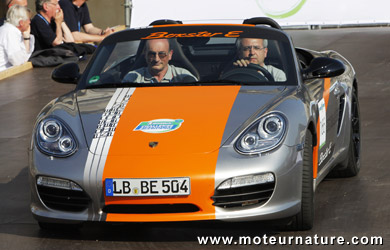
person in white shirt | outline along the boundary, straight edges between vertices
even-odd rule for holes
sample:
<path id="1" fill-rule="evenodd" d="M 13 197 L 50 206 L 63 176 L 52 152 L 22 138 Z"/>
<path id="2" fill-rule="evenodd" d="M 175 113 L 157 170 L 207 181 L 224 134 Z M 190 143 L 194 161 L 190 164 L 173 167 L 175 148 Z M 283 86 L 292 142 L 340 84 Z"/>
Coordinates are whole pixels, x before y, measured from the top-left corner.
<path id="1" fill-rule="evenodd" d="M 142 83 L 168 83 L 185 82 L 189 81 L 193 82 L 197 81 L 196 77 L 194 76 L 186 69 L 169 65 L 169 61 L 172 59 L 173 51 L 170 47 L 168 39 L 153 39 L 146 42 L 144 54 L 147 65 L 147 67 L 140 68 L 129 72 L 124 78 L 121 82 Z"/>
<path id="2" fill-rule="evenodd" d="M 23 6 L 17 5 L 13 5 L 7 12 L 6 17 L 6 21 L 4 25 L 0 27 L 0 71 L 2 71 L 13 66 L 20 65 L 28 61 L 34 49 L 34 37 L 30 33 L 30 13 L 29 9 Z"/>
<path id="3" fill-rule="evenodd" d="M 267 56 L 268 50 L 267 45 L 268 47 L 268 42 L 266 39 L 250 38 L 240 38 L 237 40 L 238 54 L 238 60 L 233 63 L 235 66 L 242 67 L 247 67 L 251 63 L 259 65 L 267 70 L 274 78 L 275 82 L 279 82 L 286 81 L 286 77 L 285 73 L 281 70 L 271 65 L 265 65 L 264 60 Z"/>

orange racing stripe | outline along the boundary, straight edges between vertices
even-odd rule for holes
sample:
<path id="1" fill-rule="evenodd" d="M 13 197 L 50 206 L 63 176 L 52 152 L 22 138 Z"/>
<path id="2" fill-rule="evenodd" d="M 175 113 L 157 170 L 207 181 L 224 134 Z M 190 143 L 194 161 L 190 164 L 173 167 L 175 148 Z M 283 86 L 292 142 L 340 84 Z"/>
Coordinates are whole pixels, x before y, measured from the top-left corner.
<path id="1" fill-rule="evenodd" d="M 317 145 L 313 147 L 313 178 L 317 178 L 318 172 L 318 157 L 319 151 L 318 153 L 319 148 L 320 136 L 320 122 L 318 117 L 316 129 L 317 131 Z M 329 98 L 331 82 L 331 79 L 329 78 L 325 78 L 324 81 L 324 87 L 323 96 L 325 103 L 325 109 L 327 110 Z"/>
<path id="2" fill-rule="evenodd" d="M 139 88 L 135 90 L 126 107 L 121 117 L 115 132 L 107 158 L 103 174 L 103 188 L 105 178 L 144 178 L 191 177 L 191 194 L 187 196 L 169 197 L 105 197 L 105 205 L 122 204 L 164 204 L 187 203 L 194 204 L 200 208 L 200 212 L 188 213 L 158 214 L 107 214 L 107 221 L 174 221 L 215 219 L 215 209 L 210 198 L 214 192 L 214 177 L 218 153 L 226 123 L 239 90 L 240 86 L 206 86 L 202 87 L 173 87 Z M 184 119 L 180 128 L 174 131 L 160 134 L 152 134 L 134 130 L 140 122 L 156 120 L 157 119 Z M 148 146 L 151 141 L 158 141 L 158 146 L 154 148 Z"/>
<path id="3" fill-rule="evenodd" d="M 324 90 L 323 97 L 325 101 L 325 106 L 327 109 L 328 105 L 329 97 L 330 94 L 331 80 L 330 78 L 325 78 L 324 81 Z"/>

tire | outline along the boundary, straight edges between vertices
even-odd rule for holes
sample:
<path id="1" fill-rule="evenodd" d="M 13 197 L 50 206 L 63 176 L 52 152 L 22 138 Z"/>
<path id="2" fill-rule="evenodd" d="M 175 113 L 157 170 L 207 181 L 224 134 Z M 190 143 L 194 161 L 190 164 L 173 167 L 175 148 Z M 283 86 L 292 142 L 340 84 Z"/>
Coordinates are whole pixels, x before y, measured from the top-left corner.
<path id="1" fill-rule="evenodd" d="M 305 230 L 309 230 L 313 227 L 314 215 L 314 202 L 313 179 L 313 141 L 311 131 L 306 132 L 303 154 L 302 182 L 301 210 L 297 215 L 293 217 L 291 226 L 293 230 L 298 230 L 300 231 Z"/>
<path id="2" fill-rule="evenodd" d="M 361 149 L 360 126 L 360 117 L 359 104 L 356 91 L 354 89 L 352 94 L 351 121 L 350 138 L 349 143 L 347 160 L 343 163 L 341 168 L 336 168 L 330 173 L 329 177 L 343 178 L 356 176 L 359 173 L 361 165 L 360 157 L 361 155 Z"/>

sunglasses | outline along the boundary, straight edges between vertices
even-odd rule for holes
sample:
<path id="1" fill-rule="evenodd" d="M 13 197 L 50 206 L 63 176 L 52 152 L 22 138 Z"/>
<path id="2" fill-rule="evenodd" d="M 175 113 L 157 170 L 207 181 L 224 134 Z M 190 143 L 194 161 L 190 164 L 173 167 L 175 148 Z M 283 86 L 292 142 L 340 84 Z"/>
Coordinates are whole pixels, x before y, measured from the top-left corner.
<path id="1" fill-rule="evenodd" d="M 252 49 L 252 50 L 259 51 L 265 49 L 264 47 L 256 46 L 244 46 L 242 47 L 243 51 L 248 51 Z"/>
<path id="2" fill-rule="evenodd" d="M 168 57 L 168 53 L 163 51 L 158 52 L 154 52 L 150 51 L 147 53 L 147 57 L 151 59 L 156 57 L 158 54 L 158 56 L 160 59 L 164 59 L 167 55 Z"/>

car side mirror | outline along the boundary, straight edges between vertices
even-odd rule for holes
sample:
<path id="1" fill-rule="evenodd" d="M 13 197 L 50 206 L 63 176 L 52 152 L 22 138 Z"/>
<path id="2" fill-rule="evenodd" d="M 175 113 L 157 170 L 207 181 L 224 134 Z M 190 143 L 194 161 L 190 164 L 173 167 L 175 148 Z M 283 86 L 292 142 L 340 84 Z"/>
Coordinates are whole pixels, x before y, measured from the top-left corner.
<path id="1" fill-rule="evenodd" d="M 303 79 L 306 80 L 316 78 L 322 78 L 333 77 L 338 76 L 344 73 L 346 69 L 346 67 L 342 61 L 336 59 L 325 57 L 317 57 L 319 58 L 314 58 L 308 67 L 304 70 L 303 71 Z"/>
<path id="2" fill-rule="evenodd" d="M 77 63 L 67 63 L 53 70 L 52 75 L 52 79 L 55 81 L 62 83 L 70 83 L 77 84 L 78 81 L 81 75 L 80 73 L 80 69 Z"/>

